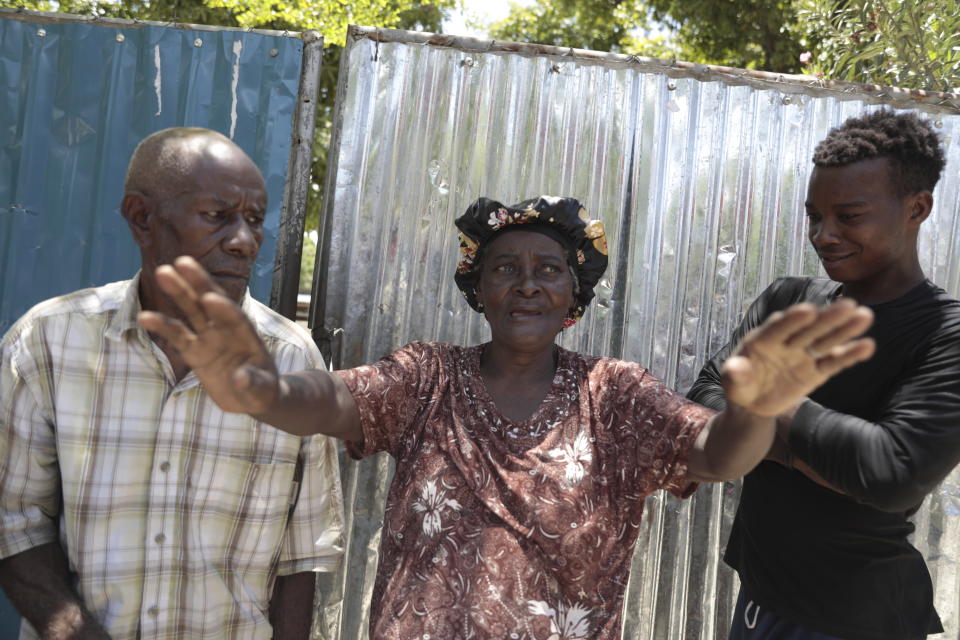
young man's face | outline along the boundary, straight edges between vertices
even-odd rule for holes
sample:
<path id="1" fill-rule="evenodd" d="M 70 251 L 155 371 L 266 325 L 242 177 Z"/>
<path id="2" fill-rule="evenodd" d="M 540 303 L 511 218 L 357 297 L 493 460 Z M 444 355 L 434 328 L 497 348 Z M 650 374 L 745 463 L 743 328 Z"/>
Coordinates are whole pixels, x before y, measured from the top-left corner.
<path id="1" fill-rule="evenodd" d="M 808 188 L 806 206 L 808 221 L 808 235 L 829 277 L 836 281 L 876 291 L 887 283 L 897 283 L 910 273 L 916 263 L 916 237 L 919 226 L 926 214 L 916 215 L 915 196 L 900 197 L 893 184 L 887 158 L 879 157 L 837 167 L 816 167 L 811 176 Z"/>

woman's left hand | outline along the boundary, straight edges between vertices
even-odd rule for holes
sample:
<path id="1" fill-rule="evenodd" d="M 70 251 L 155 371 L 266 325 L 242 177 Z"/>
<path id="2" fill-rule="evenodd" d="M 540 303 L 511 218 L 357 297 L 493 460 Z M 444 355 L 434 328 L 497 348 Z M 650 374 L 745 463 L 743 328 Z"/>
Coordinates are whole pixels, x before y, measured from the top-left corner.
<path id="1" fill-rule="evenodd" d="M 841 300 L 821 309 L 808 303 L 799 304 L 772 315 L 761 325 L 748 333 L 722 368 L 722 382 L 728 402 L 758 416 L 774 417 L 789 409 L 832 376 L 846 368 L 871 357 L 876 346 L 871 338 L 858 338 L 873 322 L 873 311 L 848 300 Z"/>

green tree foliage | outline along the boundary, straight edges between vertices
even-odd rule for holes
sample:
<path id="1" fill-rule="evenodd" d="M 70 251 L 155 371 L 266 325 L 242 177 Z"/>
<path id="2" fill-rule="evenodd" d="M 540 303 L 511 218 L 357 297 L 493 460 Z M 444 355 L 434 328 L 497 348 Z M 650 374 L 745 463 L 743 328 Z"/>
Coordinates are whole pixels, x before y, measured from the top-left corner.
<path id="1" fill-rule="evenodd" d="M 785 0 L 543 0 L 531 6 L 514 6 L 509 16 L 491 26 L 491 36 L 497 38 L 686 60 L 696 62 L 788 72 L 800 70 L 799 53 L 809 46 L 798 24 L 798 15 L 795 3 Z"/>
<path id="2" fill-rule="evenodd" d="M 807 29 L 820 35 L 819 45 L 810 49 L 808 72 L 817 72 L 836 79 L 922 89 L 949 91 L 960 90 L 960 8 L 955 0 L 864 0 L 839 2 L 835 0 L 803 0 L 800 15 Z"/>
<path id="3" fill-rule="evenodd" d="M 29 10 L 50 11 L 78 15 L 92 15 L 103 17 L 163 21 L 196 24 L 207 24 L 225 26 L 239 26 L 228 12 L 194 0 L 120 0 L 114 1 L 94 0 L 0 0 L 0 6 L 11 7 L 22 7 Z"/>
<path id="4" fill-rule="evenodd" d="M 852 81 L 947 91 L 960 89 L 960 5 L 954 0 L 543 0 L 533 5 L 515 5 L 508 17 L 491 26 L 491 37 L 680 59 L 695 62 L 790 73 L 805 73 Z"/>
<path id="5" fill-rule="evenodd" d="M 790 0 L 646 0 L 644 4 L 653 20 L 666 26 L 673 34 L 681 58 L 692 61 L 751 69 L 759 69 L 782 72 L 794 72 L 800 68 L 799 55 L 809 38 L 799 22 L 797 3 Z"/>
<path id="6" fill-rule="evenodd" d="M 604 51 L 625 52 L 631 41 L 631 31 L 635 25 L 642 22 L 643 16 L 636 13 L 640 3 L 629 0 L 541 0 L 533 5 L 513 5 L 508 17 L 490 26 L 490 37 L 497 39 L 546 44 Z"/>

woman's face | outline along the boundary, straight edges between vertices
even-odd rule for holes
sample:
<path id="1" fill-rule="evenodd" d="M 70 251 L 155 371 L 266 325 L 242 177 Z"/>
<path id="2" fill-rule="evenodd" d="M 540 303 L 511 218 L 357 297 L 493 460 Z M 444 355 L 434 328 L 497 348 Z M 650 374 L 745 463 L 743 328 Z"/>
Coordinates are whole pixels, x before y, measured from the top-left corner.
<path id="1" fill-rule="evenodd" d="M 523 351 L 541 348 L 553 343 L 556 335 L 562 329 L 564 319 L 574 303 L 573 280 L 563 248 L 554 240 L 540 233 L 525 231 L 512 231 L 499 235 L 484 251 L 478 288 L 478 298 L 483 303 L 485 317 L 490 325 L 494 340 Z"/>

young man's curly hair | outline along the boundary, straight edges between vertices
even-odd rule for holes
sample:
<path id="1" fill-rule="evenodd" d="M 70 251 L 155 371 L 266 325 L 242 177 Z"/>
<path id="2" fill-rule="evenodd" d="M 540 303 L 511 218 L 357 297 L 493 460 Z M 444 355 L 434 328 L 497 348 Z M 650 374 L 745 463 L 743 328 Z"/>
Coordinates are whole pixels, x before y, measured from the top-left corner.
<path id="1" fill-rule="evenodd" d="M 813 161 L 817 167 L 837 167 L 877 157 L 884 157 L 889 159 L 892 184 L 901 197 L 924 191 L 932 191 L 938 181 L 945 162 L 939 137 L 933 130 L 928 120 L 922 119 L 911 113 L 898 113 L 889 109 L 884 109 L 858 117 L 849 118 L 840 126 L 831 130 L 825 139 L 818 144 L 814 152 Z"/>

